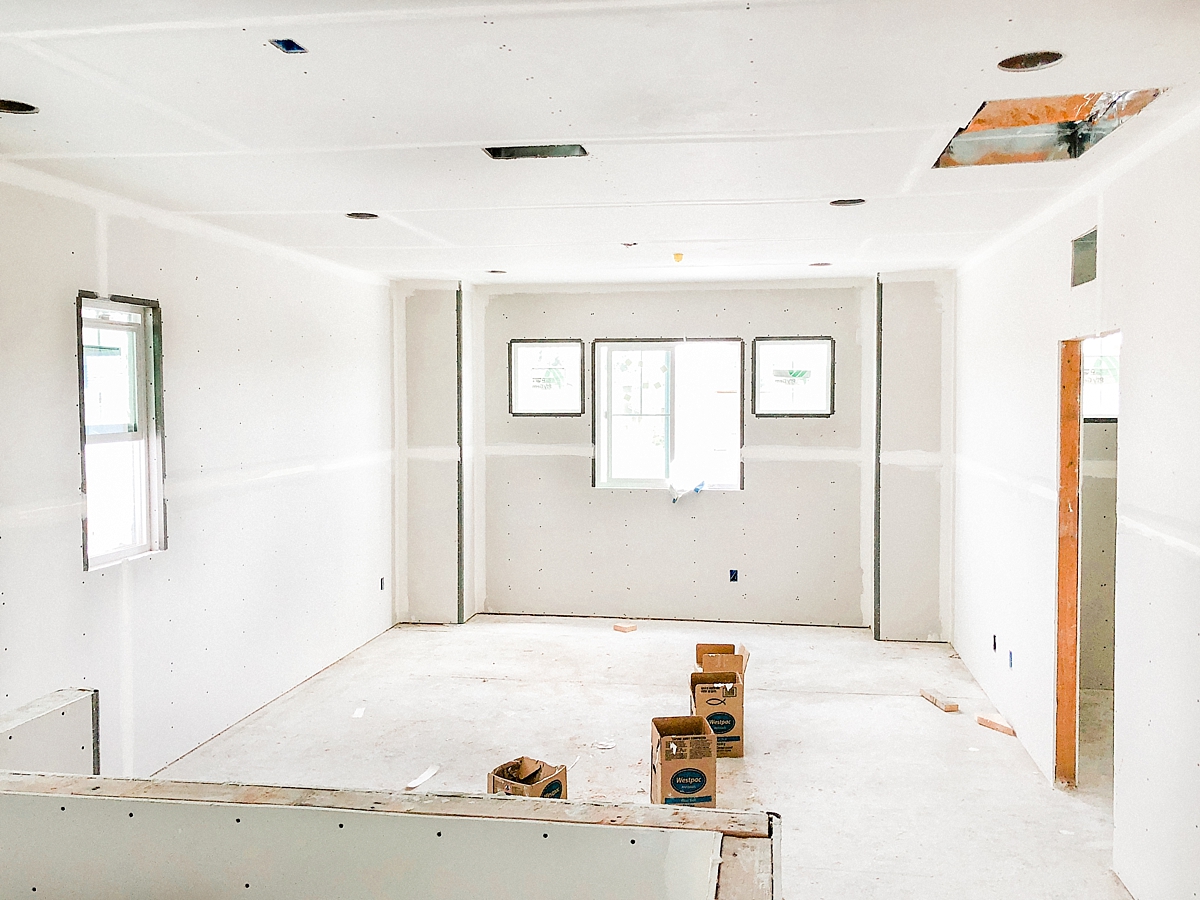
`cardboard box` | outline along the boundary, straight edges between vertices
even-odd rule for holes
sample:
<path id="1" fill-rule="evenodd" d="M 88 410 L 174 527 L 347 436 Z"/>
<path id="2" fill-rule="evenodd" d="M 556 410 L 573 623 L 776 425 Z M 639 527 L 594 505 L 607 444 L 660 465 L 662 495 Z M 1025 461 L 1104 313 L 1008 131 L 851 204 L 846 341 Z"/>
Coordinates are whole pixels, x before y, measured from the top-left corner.
<path id="1" fill-rule="evenodd" d="M 740 758 L 744 756 L 744 733 L 743 729 L 744 693 L 742 676 L 735 672 L 698 672 L 690 674 L 692 715 L 704 717 L 716 737 L 716 753 L 719 758 Z"/>
<path id="2" fill-rule="evenodd" d="M 744 676 L 749 658 L 749 653 L 744 646 L 729 644 L 696 644 L 696 662 L 701 671 L 710 672 L 725 672 L 732 671 Z"/>
<path id="3" fill-rule="evenodd" d="M 566 766 L 552 766 L 547 763 L 527 757 L 521 757 L 495 768 L 488 776 L 488 793 L 543 798 L 567 799 Z"/>
<path id="4" fill-rule="evenodd" d="M 699 716 L 652 718 L 651 803 L 705 807 L 715 807 L 717 795 L 716 773 L 716 738 L 706 720 Z"/>

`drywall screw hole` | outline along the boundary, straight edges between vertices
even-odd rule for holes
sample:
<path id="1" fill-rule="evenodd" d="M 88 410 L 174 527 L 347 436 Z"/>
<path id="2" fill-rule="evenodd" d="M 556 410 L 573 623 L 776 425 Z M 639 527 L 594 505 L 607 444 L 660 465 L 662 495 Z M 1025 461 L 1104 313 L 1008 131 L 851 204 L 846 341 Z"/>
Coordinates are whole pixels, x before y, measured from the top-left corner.
<path id="1" fill-rule="evenodd" d="M 235 818 L 235 823 L 240 823 L 241 821 L 241 819 L 239 818 Z"/>
<path id="2" fill-rule="evenodd" d="M 440 832 L 437 832 L 437 837 L 439 837 L 439 839 L 442 835 L 442 832 L 438 831 Z"/>
<path id="3" fill-rule="evenodd" d="M 127 815 L 131 818 L 134 817 L 134 813 L 132 812 L 131 812 Z"/>
<path id="4" fill-rule="evenodd" d="M 61 807 L 60 806 L 60 811 L 65 811 L 65 806 Z"/>
<path id="5" fill-rule="evenodd" d="M 345 826 L 341 823 L 338 824 L 339 829 L 343 828 Z"/>
<path id="6" fill-rule="evenodd" d="M 636 839 L 631 839 L 630 841 L 631 845 L 636 844 Z"/>
<path id="7" fill-rule="evenodd" d="M 548 833 L 544 833 L 543 836 L 544 840 L 546 838 L 548 838 Z"/>

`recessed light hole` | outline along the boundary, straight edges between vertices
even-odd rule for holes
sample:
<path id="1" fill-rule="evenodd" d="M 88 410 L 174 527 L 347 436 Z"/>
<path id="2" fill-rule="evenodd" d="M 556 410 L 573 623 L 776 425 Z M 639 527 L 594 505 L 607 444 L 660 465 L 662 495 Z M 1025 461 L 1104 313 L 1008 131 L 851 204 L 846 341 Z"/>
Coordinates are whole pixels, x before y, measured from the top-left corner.
<path id="1" fill-rule="evenodd" d="M 30 104 L 14 100 L 0 99 L 0 113 L 21 114 L 34 114 L 39 112 L 38 108 Z"/>
<path id="2" fill-rule="evenodd" d="M 865 204 L 865 199 L 861 198 L 846 198 L 844 199 L 838 199 L 831 201 L 829 205 L 835 207 L 851 207 Z"/>
<path id="3" fill-rule="evenodd" d="M 372 220 L 378 218 L 378 214 L 367 212 L 349 212 L 345 214 L 347 218 L 358 220 Z"/>
<path id="4" fill-rule="evenodd" d="M 543 145 L 496 147 L 488 147 L 483 149 L 492 159 L 550 158 L 567 157 L 583 157 L 588 155 L 587 151 L 579 144 L 562 144 L 558 145 Z"/>
<path id="5" fill-rule="evenodd" d="M 1063 54 L 1056 51 L 1038 51 L 1014 55 L 999 62 L 998 66 L 1001 70 L 1011 72 L 1022 72 L 1033 71 L 1046 68 L 1055 64 L 1062 60 Z"/>

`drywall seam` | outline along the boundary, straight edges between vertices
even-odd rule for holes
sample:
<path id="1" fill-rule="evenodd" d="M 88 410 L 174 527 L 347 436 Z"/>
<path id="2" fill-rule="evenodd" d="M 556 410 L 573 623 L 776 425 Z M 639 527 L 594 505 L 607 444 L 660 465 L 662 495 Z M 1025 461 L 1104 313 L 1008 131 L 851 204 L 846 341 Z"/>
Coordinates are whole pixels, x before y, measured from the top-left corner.
<path id="1" fill-rule="evenodd" d="M 883 284 L 877 274 L 875 283 L 876 289 L 875 333 L 874 398 L 874 468 L 873 491 L 874 500 L 873 519 L 873 539 L 874 555 L 872 568 L 873 576 L 873 638 L 881 641 L 881 620 L 880 541 L 881 507 L 880 484 L 881 480 L 882 414 L 882 361 L 883 339 Z"/>
<path id="2" fill-rule="evenodd" d="M 460 447 L 453 445 L 446 446 L 418 447 L 408 447 L 406 453 L 407 458 L 434 461 L 459 461 L 461 452 Z"/>
<path id="3" fill-rule="evenodd" d="M 486 608 L 486 532 L 487 528 L 486 511 L 487 486 L 486 475 L 486 394 L 485 375 L 486 367 L 485 348 L 487 295 L 475 290 L 472 284 L 463 288 L 469 292 L 472 329 L 472 346 L 471 357 L 473 369 L 472 385 L 473 397 L 472 486 L 474 519 L 473 538 L 473 590 L 470 614 L 473 615 Z"/>
<path id="4" fill-rule="evenodd" d="M 820 278 L 777 278 L 758 280 L 675 280 L 668 282 L 623 279 L 611 282 L 590 281 L 577 283 L 559 283 L 542 281 L 515 283 L 492 283 L 478 286 L 490 300 L 499 296 L 534 294 L 552 294 L 571 295 L 604 293 L 609 294 L 644 293 L 649 289 L 662 294 L 708 291 L 724 293 L 745 290 L 759 291 L 780 290 L 819 290 L 847 288 L 864 290 L 874 286 L 874 277 Z"/>
<path id="5" fill-rule="evenodd" d="M 589 444 L 544 444 L 502 443 L 485 446 L 485 452 L 486 456 L 501 457 L 546 456 L 578 456 L 591 458 L 593 454 L 593 446 Z"/>
<path id="6" fill-rule="evenodd" d="M 943 466 L 946 458 L 944 453 L 937 452 L 914 450 L 894 450 L 890 451 L 881 451 L 879 457 L 882 465 L 896 465 L 914 468 L 937 468 Z"/>
<path id="7" fill-rule="evenodd" d="M 457 467 L 457 622 L 461 625 L 464 621 L 464 597 L 466 573 L 465 520 L 465 497 L 463 448 L 464 444 L 464 336 L 463 291 L 461 281 L 456 288 L 455 314 L 456 318 L 457 438 L 458 448 Z"/>
<path id="8" fill-rule="evenodd" d="M 863 463 L 869 460 L 868 454 L 862 449 L 812 446 L 764 445 L 749 445 L 743 448 L 742 455 L 743 459 L 749 461 L 804 461 L 809 462 L 842 461 Z"/>
<path id="9" fill-rule="evenodd" d="M 944 461 L 941 469 L 940 506 L 939 576 L 940 582 L 939 601 L 942 626 L 941 640 L 953 642 L 954 622 L 955 499 L 956 474 L 953 463 L 955 458 L 956 412 L 957 345 L 956 341 L 957 279 L 952 273 L 943 272 L 934 280 L 938 287 L 942 316 L 942 389 L 940 450 Z"/>
<path id="10" fill-rule="evenodd" d="M 978 476 L 1052 502 L 1058 503 L 1055 485 L 1047 484 L 1044 480 L 1037 480 L 1011 472 L 1000 470 L 974 459 L 960 455 L 955 458 L 956 469 L 960 474 Z"/>
<path id="11" fill-rule="evenodd" d="M 377 275 L 240 233 L 206 222 L 76 183 L 17 165 L 0 159 L 0 182 L 16 187 L 83 204 L 111 216 L 122 216 L 143 221 L 166 230 L 241 248 L 339 277 L 367 284 L 386 285 L 387 279 Z"/>

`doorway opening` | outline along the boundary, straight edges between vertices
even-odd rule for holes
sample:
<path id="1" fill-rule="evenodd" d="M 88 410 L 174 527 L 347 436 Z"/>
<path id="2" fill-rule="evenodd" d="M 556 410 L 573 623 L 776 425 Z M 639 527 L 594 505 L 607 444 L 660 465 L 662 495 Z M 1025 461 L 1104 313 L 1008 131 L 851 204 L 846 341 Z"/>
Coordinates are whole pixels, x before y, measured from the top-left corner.
<path id="1" fill-rule="evenodd" d="M 1055 779 L 1111 805 L 1113 773 L 1113 719 L 1115 622 L 1116 522 L 1120 332 L 1063 343 L 1060 412 L 1059 535 L 1058 544 L 1058 664 Z"/>

